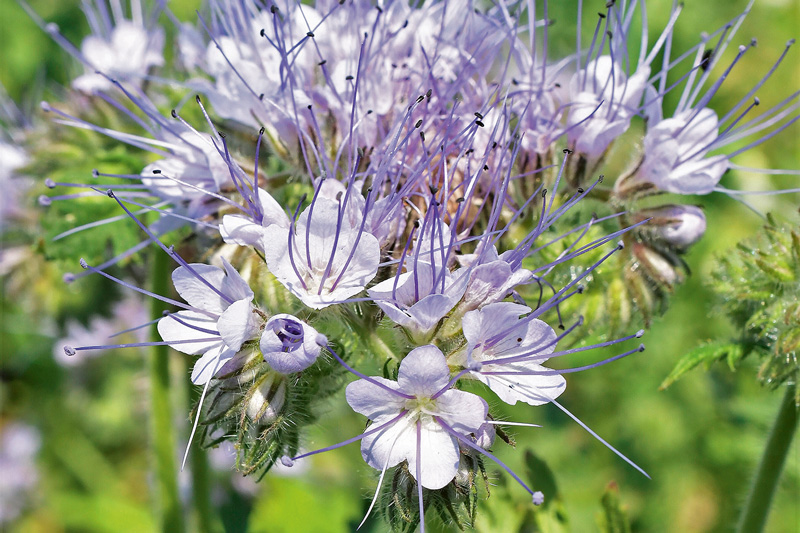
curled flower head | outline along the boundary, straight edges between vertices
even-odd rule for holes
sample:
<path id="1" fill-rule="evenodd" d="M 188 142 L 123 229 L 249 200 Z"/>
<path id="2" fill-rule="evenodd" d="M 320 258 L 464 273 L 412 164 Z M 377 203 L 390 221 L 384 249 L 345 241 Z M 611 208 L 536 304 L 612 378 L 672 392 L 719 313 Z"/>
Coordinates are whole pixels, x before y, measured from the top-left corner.
<path id="1" fill-rule="evenodd" d="M 302 371 L 312 365 L 316 360 L 320 353 L 319 335 L 315 329 L 304 322 L 291 315 L 285 314 L 278 314 L 272 316 L 266 323 L 260 342 L 260 346 L 264 359 L 272 368 L 281 373 L 288 374 Z"/>

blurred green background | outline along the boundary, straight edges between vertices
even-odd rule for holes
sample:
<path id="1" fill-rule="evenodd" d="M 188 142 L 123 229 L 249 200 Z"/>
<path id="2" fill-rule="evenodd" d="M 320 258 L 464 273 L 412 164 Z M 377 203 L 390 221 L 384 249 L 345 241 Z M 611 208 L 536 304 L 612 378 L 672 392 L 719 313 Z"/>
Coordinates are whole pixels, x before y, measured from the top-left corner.
<path id="1" fill-rule="evenodd" d="M 555 408 L 506 407 L 503 411 L 511 420 L 544 424 L 544 428 L 516 430 L 517 451 L 497 444 L 498 455 L 523 473 L 523 450 L 530 448 L 553 469 L 572 532 L 596 531 L 602 491 L 614 480 L 636 532 L 726 532 L 732 529 L 781 397 L 755 383 L 756 362 L 750 362 L 734 374 L 722 365 L 694 372 L 665 391 L 657 389 L 680 356 L 703 341 L 733 335 L 725 318 L 712 307 L 710 293 L 703 283 L 714 258 L 759 228 L 762 219 L 728 197 L 716 194 L 695 199 L 706 208 L 709 232 L 687 257 L 694 274 L 675 292 L 671 308 L 645 336 L 647 351 L 594 371 L 570 376 L 562 404 L 645 469 L 653 480 L 642 477 Z M 48 249 L 37 234 L 37 221 L 30 219 L 26 228 L 4 237 L 3 248 L 25 250 L 24 268 L 3 278 L 1 395 L 3 432 L 19 422 L 33 426 L 40 435 L 40 447 L 29 441 L 35 456 L 36 482 L 19 506 L 17 518 L 0 524 L 2 531 L 152 531 L 155 526 L 149 469 L 146 360 L 140 350 L 113 351 L 71 367 L 57 363 L 53 354 L 55 340 L 90 324 L 94 313 L 109 314 L 122 291 L 100 280 L 89 279 L 67 286 L 60 283 L 62 273 L 76 266 L 34 251 Z M 225 531 L 278 532 L 333 532 L 354 530 L 366 508 L 378 475 L 361 460 L 357 444 L 315 458 L 309 471 L 270 474 L 257 486 L 231 470 L 223 453 L 217 453 L 212 501 Z M 40 98 L 57 100 L 80 67 L 30 20 L 14 0 L 0 0 L 0 80 L 12 98 L 43 121 L 36 108 Z M 757 2 L 733 44 L 745 43 L 754 35 L 760 43 L 730 75 L 711 106 L 724 112 L 739 101 L 800 29 L 800 3 L 789 0 Z M 673 50 L 683 50 L 695 44 L 701 32 L 712 30 L 739 14 L 746 2 L 689 2 L 679 20 Z M 800 442 L 796 439 L 775 499 L 767 531 L 775 533 L 800 532 Z M 796 124 L 783 134 L 737 160 L 740 165 L 800 169 L 797 139 L 800 131 Z M 307 439 L 306 448 L 313 449 L 349 438 L 362 430 L 364 422 L 341 401 L 334 405 Z M 30 4 L 45 20 L 56 22 L 70 41 L 77 44 L 88 29 L 77 1 L 35 0 Z M 800 55 L 793 49 L 780 69 L 758 94 L 765 109 L 800 87 Z M 553 55 L 569 52 L 574 39 L 574 5 L 551 3 Z M 759 189 L 798 187 L 799 178 L 730 173 L 722 182 L 730 188 Z M 522 517 L 528 507 L 526 494 L 503 474 L 492 474 L 494 498 L 509 498 Z M 797 221 L 798 195 L 758 198 L 756 206 Z M 665 23 L 670 1 L 647 2 L 652 40 Z M 181 434 L 188 433 L 188 386 L 173 391 Z M 185 0 L 168 4 L 179 19 L 194 20 L 195 5 Z M 192 362 L 176 352 L 171 361 L 175 377 L 185 377 Z M 189 473 L 181 476 L 183 496 L 191 498 Z M 373 519 L 364 528 L 383 532 L 385 525 Z M 601 10 L 603 2 L 584 2 L 588 11 Z M 518 517 L 508 516 L 505 531 L 513 531 Z M 131 265 L 133 275 L 142 275 L 141 265 Z M 185 442 L 181 442 L 175 457 L 182 455 Z M 29 209 L 41 209 L 30 198 Z"/>

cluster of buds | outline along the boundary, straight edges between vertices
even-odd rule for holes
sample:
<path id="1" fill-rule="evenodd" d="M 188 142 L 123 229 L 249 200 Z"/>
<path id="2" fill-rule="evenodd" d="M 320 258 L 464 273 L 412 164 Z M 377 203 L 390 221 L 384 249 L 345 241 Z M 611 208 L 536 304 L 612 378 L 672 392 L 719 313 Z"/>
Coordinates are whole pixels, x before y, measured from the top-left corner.
<path id="1" fill-rule="evenodd" d="M 96 172 L 87 184 L 47 182 L 49 189 L 84 188 L 83 192 L 41 197 L 41 204 L 105 193 L 146 236 L 127 252 L 67 277 L 68 281 L 93 272 L 179 308 L 158 319 L 159 343 L 198 357 L 190 379 L 204 390 L 195 411 L 194 431 L 207 446 L 234 439 L 242 471 L 264 474 L 278 461 L 287 467 L 312 455 L 360 440 L 363 459 L 381 473 L 375 499 L 392 522 L 423 523 L 426 502 L 459 522 L 474 519 L 476 482 L 486 478 L 485 459 L 498 463 L 540 504 L 543 498 L 491 453 L 497 435 L 509 442 L 482 395 L 490 392 L 506 404 L 554 405 L 592 432 L 556 400 L 566 390 L 565 374 L 593 368 L 643 350 L 641 332 L 571 349 L 583 320 L 565 326 L 561 311 L 612 256 L 622 257 L 624 280 L 642 292 L 664 291 L 680 281 L 681 254 L 706 231 L 703 210 L 691 205 L 640 206 L 641 200 L 657 193 L 704 194 L 714 191 L 733 158 L 798 120 L 797 94 L 754 119 L 742 122 L 759 100 L 737 115 L 741 103 L 720 119 L 707 105 L 747 47 L 708 90 L 702 90 L 743 18 L 744 13 L 675 60 L 670 59 L 672 32 L 681 7 L 675 7 L 663 32 L 650 48 L 643 4 L 609 2 L 599 16 L 592 41 L 556 63 L 547 58 L 548 7 L 500 2 L 485 11 L 442 1 L 413 6 L 407 2 L 319 1 L 313 7 L 294 2 L 214 2 L 198 27 L 177 23 L 181 84 L 197 94 L 193 104 L 161 112 L 150 72 L 163 64 L 157 9 L 144 18 L 137 2 L 130 21 L 115 10 L 113 21 L 100 0 L 87 11 L 95 32 L 78 51 L 50 25 L 41 24 L 90 70 L 72 84 L 90 100 L 110 105 L 141 128 L 137 134 L 102 127 L 45 102 L 42 107 L 64 124 L 92 130 L 156 155 L 136 174 Z M 106 268 L 154 243 L 178 263 L 171 279 L 183 302 L 154 294 L 107 273 Z M 349 406 L 370 421 L 362 434 L 318 451 L 300 453 L 304 431 L 342 391 Z M 634 168 L 616 180 L 602 178 L 613 146 L 639 117 L 647 124 Z M 619 355 L 582 367 L 552 369 L 545 362 L 579 351 L 627 343 Z M 190 263 L 166 243 L 175 230 L 195 232 L 207 263 Z M 672 71 L 690 58 L 678 107 L 664 119 L 663 101 Z M 574 208 L 586 198 L 601 199 L 607 212 L 598 217 Z M 629 38 L 641 17 L 642 41 L 638 58 L 629 57 Z M 767 129 L 768 133 L 727 155 L 717 150 Z M 70 233 L 113 222 L 114 218 L 71 229 Z M 592 434 L 636 469 L 641 469 L 597 435 Z M 772 67 L 747 96 L 748 100 L 774 71 Z M 66 347 L 67 355 L 98 346 Z M 145 213 L 157 213 L 157 221 L 145 223 Z M 380 489 L 388 472 L 391 491 Z M 118 61 L 130 46 L 130 61 Z"/>

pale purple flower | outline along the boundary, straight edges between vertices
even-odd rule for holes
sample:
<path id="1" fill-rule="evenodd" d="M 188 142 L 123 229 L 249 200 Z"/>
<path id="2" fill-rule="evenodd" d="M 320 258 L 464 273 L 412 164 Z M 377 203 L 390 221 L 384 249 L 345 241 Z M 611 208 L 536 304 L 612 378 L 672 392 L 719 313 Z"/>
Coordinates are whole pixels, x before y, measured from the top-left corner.
<path id="1" fill-rule="evenodd" d="M 361 446 L 363 459 L 376 470 L 384 470 L 407 460 L 412 475 L 425 488 L 438 489 L 447 485 L 457 475 L 460 452 L 459 440 L 452 431 L 465 437 L 478 432 L 486 419 L 488 407 L 483 399 L 470 393 L 449 388 L 450 373 L 443 354 L 436 346 L 428 345 L 415 348 L 401 361 L 397 382 L 374 376 L 369 380 L 359 380 L 347 385 L 346 394 L 348 403 L 355 411 L 368 417 L 375 428 L 386 425 L 382 430 L 371 433 L 363 438 Z"/>
<path id="2" fill-rule="evenodd" d="M 619 57 L 606 55 L 602 55 L 591 61 L 581 70 L 574 75 L 569 85 L 570 109 L 567 118 L 568 137 L 569 146 L 577 152 L 591 158 L 596 158 L 602 155 L 611 143 L 629 128 L 631 119 L 637 112 L 650 72 L 649 68 L 642 66 L 633 74 L 628 77 L 623 71 Z"/>
<path id="3" fill-rule="evenodd" d="M 36 463 L 36 457 L 41 446 L 41 435 L 37 429 L 22 422 L 8 421 L 0 426 L 0 488 L 0 525 L 8 524 L 17 518 L 23 511 L 29 499 L 39 480 L 39 473 Z"/>
<path id="4" fill-rule="evenodd" d="M 644 138 L 644 159 L 632 180 L 647 182 L 662 191 L 680 194 L 706 194 L 713 191 L 723 174 L 728 168 L 728 158 L 723 155 L 707 156 L 710 147 L 719 134 L 719 123 L 716 113 L 710 109 L 705 108 L 698 111 L 688 110 L 650 126 Z"/>
<path id="5" fill-rule="evenodd" d="M 72 86 L 77 90 L 90 94 L 110 90 L 113 86 L 112 79 L 122 82 L 129 82 L 138 86 L 153 67 L 162 66 L 164 62 L 163 50 L 165 38 L 164 30 L 155 23 L 162 8 L 160 2 L 149 14 L 144 11 L 140 0 L 130 0 L 130 19 L 124 2 L 101 0 L 83 2 L 83 9 L 92 34 L 84 38 L 79 50 L 64 37 L 55 23 L 45 23 L 28 5 L 22 4 L 31 17 L 63 48 L 84 65 L 85 73 L 73 80 Z"/>
<path id="6" fill-rule="evenodd" d="M 230 264 L 223 259 L 224 270 L 214 266 L 202 264 L 193 264 L 177 268 L 173 273 L 172 277 L 175 288 L 192 309 L 169 314 L 158 321 L 158 330 L 162 338 L 176 350 L 189 354 L 204 354 L 195 364 L 191 377 L 194 384 L 205 384 L 217 373 L 224 363 L 236 354 L 245 342 L 255 337 L 260 327 L 260 318 L 255 314 L 252 302 L 254 294 L 247 284 Z"/>
<path id="7" fill-rule="evenodd" d="M 262 246 L 269 270 L 287 289 L 309 307 L 319 309 L 344 301 L 362 291 L 377 272 L 380 256 L 380 247 L 376 238 L 361 227 L 351 225 L 349 218 L 345 216 L 347 197 L 341 201 L 335 202 L 325 198 L 316 198 L 298 217 L 296 213 L 291 227 L 282 227 L 278 224 L 271 225 L 264 229 Z"/>
<path id="8" fill-rule="evenodd" d="M 462 318 L 463 333 L 467 341 L 465 350 L 453 356 L 449 362 L 473 370 L 470 375 L 486 384 L 505 402 L 513 405 L 519 401 L 535 406 L 547 403 L 565 391 L 566 380 L 560 374 L 546 374 L 547 369 L 542 365 L 555 350 L 557 336 L 551 327 L 541 320 L 524 316 L 532 312 L 529 307 L 509 302 L 497 302 L 467 313 Z"/>

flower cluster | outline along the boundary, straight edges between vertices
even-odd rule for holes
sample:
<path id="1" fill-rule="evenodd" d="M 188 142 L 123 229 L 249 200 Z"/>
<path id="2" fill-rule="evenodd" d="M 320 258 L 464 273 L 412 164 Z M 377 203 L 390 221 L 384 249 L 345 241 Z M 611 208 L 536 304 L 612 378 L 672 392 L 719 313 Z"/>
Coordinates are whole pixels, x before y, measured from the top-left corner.
<path id="1" fill-rule="evenodd" d="M 609 2 L 597 20 L 593 39 L 559 61 L 548 58 L 548 8 L 502 1 L 487 9 L 447 2 L 317 1 L 312 7 L 295 2 L 213 1 L 197 26 L 176 22 L 179 71 L 173 80 L 158 74 L 165 37 L 155 9 L 146 17 L 135 1 L 130 20 L 100 0 L 86 10 L 94 33 L 77 49 L 52 26 L 40 23 L 88 69 L 72 85 L 91 101 L 108 105 L 130 122 L 137 133 L 109 128 L 47 102 L 41 107 L 65 125 L 92 130 L 153 154 L 135 173 L 94 172 L 87 184 L 46 181 L 49 189 L 84 188 L 83 192 L 41 196 L 40 204 L 104 194 L 125 213 L 73 229 L 69 234 L 126 218 L 136 221 L 144 240 L 116 257 L 66 278 L 95 273 L 174 306 L 157 320 L 158 342 L 197 357 L 190 380 L 203 388 L 192 429 L 207 446 L 233 439 L 240 469 L 264 475 L 276 463 L 289 466 L 309 456 L 360 440 L 363 460 L 381 473 L 375 500 L 390 518 L 424 525 L 425 503 L 461 522 L 474 515 L 469 498 L 488 458 L 510 473 L 539 505 L 544 498 L 491 453 L 503 423 L 483 396 L 509 404 L 554 405 L 592 432 L 557 401 L 566 388 L 565 374 L 596 367 L 640 351 L 642 331 L 595 344 L 574 340 L 583 320 L 565 326 L 561 313 L 615 254 L 636 264 L 624 278 L 636 286 L 639 273 L 659 291 L 680 281 L 681 254 L 704 234 L 707 220 L 699 206 L 641 202 L 656 193 L 703 194 L 715 191 L 732 158 L 786 128 L 799 117 L 797 93 L 755 118 L 746 119 L 758 100 L 741 112 L 742 102 L 719 119 L 708 103 L 749 46 L 704 90 L 745 14 L 672 59 L 672 32 L 681 8 L 675 6 L 666 29 L 650 45 L 643 4 Z M 181 302 L 111 275 L 105 270 L 153 243 L 177 263 L 171 279 Z M 305 430 L 341 392 L 352 409 L 370 421 L 362 434 L 321 450 L 300 452 Z M 617 179 L 603 177 L 606 162 L 637 119 L 645 126 L 633 167 Z M 617 355 L 586 366 L 546 365 L 564 355 L 622 343 L 627 346 Z M 166 113 L 159 87 L 172 83 L 190 96 Z M 191 232 L 198 246 L 178 252 L 166 242 Z M 390 503 L 379 497 L 387 474 L 400 489 Z M 640 18 L 643 32 L 638 56 L 629 41 Z M 680 91 L 678 107 L 667 112 L 664 97 Z M 587 198 L 606 211 L 601 215 L 585 213 Z M 747 95 L 748 100 L 774 71 L 772 67 Z M 636 469 L 641 469 L 597 435 L 592 434 Z M 67 355 L 99 346 L 65 347 Z"/>

